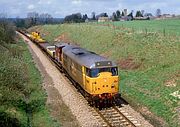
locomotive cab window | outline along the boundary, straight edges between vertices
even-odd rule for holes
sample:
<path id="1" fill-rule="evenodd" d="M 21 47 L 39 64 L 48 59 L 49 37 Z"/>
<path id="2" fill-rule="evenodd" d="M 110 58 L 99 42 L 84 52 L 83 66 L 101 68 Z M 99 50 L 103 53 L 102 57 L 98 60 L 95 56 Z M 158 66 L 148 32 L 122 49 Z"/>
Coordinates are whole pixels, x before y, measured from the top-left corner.
<path id="1" fill-rule="evenodd" d="M 118 74 L 118 68 L 116 67 L 112 67 L 111 70 L 112 76 L 117 76 Z"/>
<path id="2" fill-rule="evenodd" d="M 113 67 L 111 68 L 100 68 L 90 69 L 86 68 L 86 75 L 93 78 L 94 77 L 98 77 L 100 73 L 104 72 L 108 72 L 112 73 L 112 76 L 117 76 L 118 74 L 118 68 L 117 67 Z"/>
<path id="3" fill-rule="evenodd" d="M 97 67 L 96 69 L 92 69 L 91 72 L 91 77 L 98 77 L 99 73 L 99 69 Z"/>

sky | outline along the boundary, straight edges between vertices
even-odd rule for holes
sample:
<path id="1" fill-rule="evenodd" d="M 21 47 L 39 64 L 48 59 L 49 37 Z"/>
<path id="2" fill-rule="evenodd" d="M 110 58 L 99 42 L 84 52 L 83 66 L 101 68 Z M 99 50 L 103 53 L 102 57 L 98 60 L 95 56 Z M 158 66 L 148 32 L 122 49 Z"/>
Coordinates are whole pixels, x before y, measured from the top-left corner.
<path id="1" fill-rule="evenodd" d="M 89 17 L 91 17 L 91 13 L 94 12 L 97 14 L 104 12 L 108 13 L 109 17 L 114 12 L 117 10 L 123 11 L 122 10 L 127 8 L 129 13 L 133 9 L 135 13 L 138 10 L 145 10 L 145 13 L 148 12 L 152 13 L 154 15 L 157 9 L 160 8 L 162 13 L 167 13 L 179 15 L 180 13 L 180 0 L 0 0 L 0 13 L 4 13 L 8 15 L 7 16 L 11 18 L 20 17 L 22 18 L 27 17 L 27 13 L 32 12 L 44 13 L 48 13 L 57 18 L 62 18 L 73 13 L 77 13 L 79 12 L 83 14 L 87 13 Z"/>

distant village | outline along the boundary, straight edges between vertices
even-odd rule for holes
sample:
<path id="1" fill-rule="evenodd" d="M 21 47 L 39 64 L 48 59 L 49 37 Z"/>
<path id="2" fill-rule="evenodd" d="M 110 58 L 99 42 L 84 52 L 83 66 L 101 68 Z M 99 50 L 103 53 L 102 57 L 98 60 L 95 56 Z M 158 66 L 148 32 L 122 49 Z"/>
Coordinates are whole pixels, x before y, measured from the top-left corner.
<path id="1" fill-rule="evenodd" d="M 94 12 L 90 13 L 92 14 L 88 16 L 87 14 L 76 13 L 69 15 L 68 15 L 63 18 L 53 18 L 50 14 L 46 13 L 29 12 L 26 18 L 18 18 L 20 17 L 14 18 L 8 18 L 8 20 L 13 21 L 16 25 L 18 27 L 23 27 L 28 28 L 32 26 L 44 24 L 50 24 L 69 23 L 74 23 L 93 22 L 104 22 L 123 21 L 142 20 L 154 20 L 173 19 L 171 18 L 176 19 L 174 18 L 180 19 L 180 15 L 170 14 L 163 14 L 160 9 L 155 10 L 155 14 L 154 15 L 151 13 L 145 12 L 144 10 L 132 11 L 128 11 L 128 9 L 123 9 L 122 11 L 118 10 L 110 15 L 106 14 L 108 13 L 103 13 L 97 14 Z M 1 20 L 7 17 L 2 13 L 1 15 L 0 13 L 0 20 Z"/>
<path id="2" fill-rule="evenodd" d="M 118 10 L 115 14 L 115 11 L 112 16 L 108 17 L 100 16 L 104 14 L 103 13 L 99 15 L 96 17 L 99 23 L 100 22 L 116 21 L 125 21 L 140 20 L 159 20 L 163 19 L 176 18 L 180 18 L 180 15 L 170 14 L 161 14 L 161 10 L 159 9 L 156 10 L 156 15 L 154 16 L 153 17 L 152 13 L 144 13 L 144 10 L 138 11 L 137 10 L 136 15 L 133 15 L 133 11 L 131 11 L 128 15 L 128 10 L 126 9 L 124 9 L 119 17 L 118 16 L 117 14 Z"/>
<path id="3" fill-rule="evenodd" d="M 156 14 L 154 15 L 151 13 L 145 13 L 145 11 L 144 10 L 133 12 L 135 11 L 130 11 L 128 14 L 128 9 L 125 9 L 121 11 L 118 10 L 115 12 L 110 16 L 109 17 L 107 13 L 103 13 L 96 15 L 95 16 L 95 12 L 92 12 L 91 17 L 90 19 L 87 15 L 88 14 L 82 15 L 80 14 L 82 13 L 78 13 L 66 16 L 64 20 L 64 22 L 90 22 L 94 21 L 103 22 L 121 21 L 125 21 L 140 20 L 157 20 L 173 18 L 180 18 L 180 15 L 170 14 L 162 14 L 161 10 L 159 9 L 156 10 Z"/>

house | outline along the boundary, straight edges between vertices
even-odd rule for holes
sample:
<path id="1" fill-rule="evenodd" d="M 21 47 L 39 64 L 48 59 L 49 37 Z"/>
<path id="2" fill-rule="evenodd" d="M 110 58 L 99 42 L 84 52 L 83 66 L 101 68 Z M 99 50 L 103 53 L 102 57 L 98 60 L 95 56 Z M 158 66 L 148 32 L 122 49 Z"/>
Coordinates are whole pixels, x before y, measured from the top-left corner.
<path id="1" fill-rule="evenodd" d="M 98 22 L 106 22 L 110 21 L 108 17 L 99 17 L 98 20 Z"/>
<path id="2" fill-rule="evenodd" d="M 85 18 L 85 23 L 88 23 L 89 21 L 88 17 L 86 20 Z"/>
<path id="3" fill-rule="evenodd" d="M 130 21 L 134 19 L 130 16 L 121 16 L 120 21 Z"/>
<path id="4" fill-rule="evenodd" d="M 134 17 L 134 20 L 150 20 L 150 17 Z"/>
<path id="5" fill-rule="evenodd" d="M 163 18 L 172 18 L 174 16 L 169 14 L 168 14 L 164 14 L 160 17 Z"/>

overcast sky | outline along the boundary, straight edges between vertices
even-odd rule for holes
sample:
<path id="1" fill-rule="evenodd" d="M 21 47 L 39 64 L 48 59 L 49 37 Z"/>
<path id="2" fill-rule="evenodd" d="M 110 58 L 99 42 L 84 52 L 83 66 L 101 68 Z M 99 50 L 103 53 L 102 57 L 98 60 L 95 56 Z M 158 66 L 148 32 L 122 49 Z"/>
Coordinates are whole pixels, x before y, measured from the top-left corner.
<path id="1" fill-rule="evenodd" d="M 180 14 L 180 0 L 0 0 L 0 13 L 5 13 L 10 17 L 18 17 L 16 16 L 22 17 L 26 17 L 28 12 L 33 12 L 35 11 L 39 13 L 48 13 L 55 17 L 61 18 L 67 15 L 74 13 L 81 12 L 82 14 L 87 13 L 90 18 L 91 16 L 91 12 L 95 11 L 97 15 L 98 14 L 102 12 L 106 12 L 110 15 L 112 15 L 112 13 L 118 9 L 118 10 L 122 10 L 126 8 L 127 8 L 129 12 L 132 10 L 136 11 L 137 10 L 145 10 L 145 12 L 150 12 L 153 14 L 155 14 L 156 9 L 159 8 L 161 9 L 162 13 L 179 14 Z"/>

